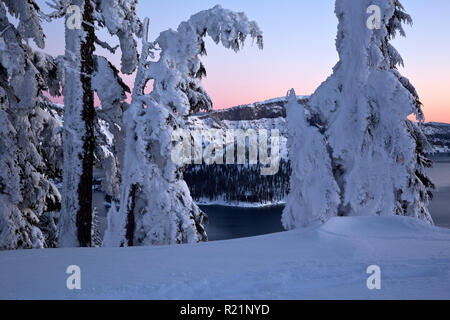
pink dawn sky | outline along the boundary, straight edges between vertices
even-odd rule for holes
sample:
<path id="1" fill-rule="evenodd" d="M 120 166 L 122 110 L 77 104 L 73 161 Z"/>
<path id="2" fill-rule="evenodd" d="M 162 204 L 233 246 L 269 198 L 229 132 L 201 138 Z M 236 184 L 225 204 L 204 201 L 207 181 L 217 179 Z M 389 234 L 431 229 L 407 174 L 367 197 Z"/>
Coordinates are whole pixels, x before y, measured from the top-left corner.
<path id="1" fill-rule="evenodd" d="M 236 53 L 214 44 L 211 40 L 207 41 L 207 56 L 203 58 L 208 75 L 202 83 L 212 98 L 215 109 L 219 109 L 284 96 L 289 88 L 294 88 L 298 94 L 309 95 L 332 73 L 332 68 L 338 60 L 335 44 L 337 20 L 334 14 L 334 0 L 311 1 L 307 0 L 285 0 L 281 1 L 269 0 L 214 0 L 167 0 L 163 1 L 149 0 L 139 0 L 138 13 L 141 18 L 146 16 L 150 18 L 150 39 L 155 39 L 160 32 L 170 28 L 175 29 L 180 22 L 188 19 L 192 14 L 220 3 L 224 7 L 237 11 L 245 11 L 251 20 L 257 21 L 264 34 L 265 49 L 261 51 L 249 39 L 243 51 Z M 447 15 L 450 11 L 450 0 L 403 0 L 402 3 L 414 21 L 413 27 L 405 26 L 407 37 L 394 39 L 393 43 L 404 59 L 405 66 L 399 69 L 401 74 L 408 77 L 417 90 L 424 106 L 426 121 L 443 122 L 450 123 L 450 20 Z M 64 26 L 62 21 L 43 25 L 47 36 L 47 45 L 45 51 L 55 55 L 64 53 Z M 97 54 L 107 56 L 116 66 L 120 68 L 120 53 L 114 56 L 99 48 Z M 110 37 L 102 30 L 99 37 L 117 44 L 116 39 Z M 125 76 L 125 81 L 131 86 L 135 75 Z M 37 0 L 43 9 L 48 10 L 43 1 Z"/>

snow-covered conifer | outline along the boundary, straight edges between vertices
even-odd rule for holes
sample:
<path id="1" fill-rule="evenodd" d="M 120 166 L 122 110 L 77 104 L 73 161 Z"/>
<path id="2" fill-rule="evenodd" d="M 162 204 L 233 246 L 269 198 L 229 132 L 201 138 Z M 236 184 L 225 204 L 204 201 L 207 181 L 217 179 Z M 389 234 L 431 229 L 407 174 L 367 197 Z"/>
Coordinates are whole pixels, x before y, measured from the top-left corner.
<path id="1" fill-rule="evenodd" d="M 49 167 L 43 156 L 45 147 L 41 140 L 46 128 L 53 127 L 40 97 L 43 91 L 58 84 L 57 75 L 50 75 L 48 65 L 42 64 L 43 59 L 50 63 L 50 57 L 33 52 L 26 40 L 32 38 L 38 47 L 43 47 L 44 39 L 39 17 L 39 8 L 34 1 L 26 0 L 0 2 L 0 88 L 0 177 L 0 249 L 56 247 L 56 229 L 54 212 L 59 209 L 60 198 L 58 190 L 48 178 Z M 19 20 L 17 28 L 9 22 L 6 9 Z"/>
<path id="2" fill-rule="evenodd" d="M 111 35 L 115 35 L 119 38 L 121 53 L 121 71 L 126 74 L 130 74 L 134 72 L 138 63 L 137 44 L 134 35 L 140 36 L 142 31 L 142 25 L 136 13 L 137 0 L 94 0 L 96 6 L 96 10 L 94 14 L 95 20 L 98 22 L 99 26 L 105 26 Z M 106 44 L 96 38 L 96 43 L 100 45 Z"/>
<path id="3" fill-rule="evenodd" d="M 40 9 L 35 0 L 3 0 L 2 1 L 6 6 L 9 12 L 13 17 L 18 18 L 19 22 L 16 29 L 17 31 L 23 39 L 32 39 L 39 48 L 44 48 L 44 41 L 45 37 L 43 31 L 39 14 Z"/>
<path id="4" fill-rule="evenodd" d="M 123 160 L 125 137 L 123 118 L 123 112 L 129 107 L 126 101 L 126 93 L 131 91 L 120 77 L 116 68 L 104 57 L 95 56 L 95 70 L 93 78 L 93 88 L 96 92 L 101 102 L 101 108 L 97 109 L 96 131 L 98 135 L 97 137 L 96 158 L 96 166 L 102 173 L 102 187 L 106 194 L 118 200 L 120 189 L 120 174 L 123 164 Z"/>
<path id="5" fill-rule="evenodd" d="M 244 13 L 235 13 L 217 6 L 192 16 L 188 21 L 181 23 L 176 31 L 170 30 L 161 33 L 154 43 L 144 41 L 133 92 L 133 101 L 125 116 L 126 132 L 126 146 L 122 179 L 120 217 L 127 223 L 126 232 L 126 245 L 152 245 L 186 243 L 205 241 L 207 237 L 204 227 L 206 216 L 193 201 L 182 175 L 180 164 L 175 163 L 171 157 L 172 145 L 171 136 L 173 132 L 184 125 L 184 117 L 198 110 L 209 110 L 212 105 L 211 100 L 201 85 L 200 80 L 206 74 L 205 69 L 200 60 L 200 56 L 205 53 L 204 36 L 209 35 L 215 42 L 237 51 L 241 49 L 248 34 L 257 41 L 258 45 L 262 48 L 262 33 L 255 22 L 249 21 Z M 149 94 L 144 94 L 144 89 L 149 80 L 154 80 L 153 91 Z M 159 48 L 159 58 L 156 62 L 148 61 Z"/>
<path id="6" fill-rule="evenodd" d="M 64 121 L 63 142 L 64 154 L 62 211 L 59 222 L 59 245 L 62 247 L 91 246 L 92 198 L 92 178 L 93 172 L 95 140 L 94 131 L 94 120 L 95 116 L 94 103 L 94 94 L 91 83 L 94 66 L 93 58 L 95 37 L 93 13 L 94 10 L 91 1 L 83 0 L 73 0 L 69 3 L 79 9 L 80 16 L 75 19 L 83 19 L 80 27 L 69 27 L 69 14 L 66 18 L 65 40 L 66 44 L 64 61 L 65 67 L 65 82 L 63 87 L 64 103 Z"/>
<path id="7" fill-rule="evenodd" d="M 107 226 L 103 238 L 102 247 L 118 247 L 124 245 L 125 239 L 126 223 L 122 216 L 118 213 L 115 202 L 113 201 L 107 215 Z"/>
<path id="8" fill-rule="evenodd" d="M 330 149 L 334 174 L 340 189 L 342 201 L 339 210 L 339 215 L 406 215 L 432 222 L 427 206 L 431 195 L 432 184 L 424 171 L 424 166 L 430 164 L 424 155 L 426 151 L 426 141 L 419 127 L 408 121 L 408 116 L 414 113 L 421 123 L 423 116 L 417 94 L 407 79 L 401 76 L 396 68 L 399 64 L 403 64 L 401 57 L 389 41 L 398 33 L 404 35 L 402 23 L 411 23 L 411 18 L 406 13 L 398 0 L 337 0 L 335 11 L 339 21 L 338 32 L 336 44 L 339 55 L 339 60 L 332 75 L 313 94 L 309 103 L 314 113 L 318 113 Z M 369 28 L 366 23 L 369 18 L 368 7 L 374 5 L 380 7 L 381 19 L 379 28 Z"/>
<path id="9" fill-rule="evenodd" d="M 54 0 L 53 7 L 55 11 L 46 16 L 50 18 L 66 17 L 66 49 L 64 58 L 65 70 L 65 80 L 63 92 L 65 108 L 64 121 L 64 146 L 63 203 L 60 222 L 60 245 L 66 247 L 91 245 L 92 199 L 92 187 L 94 159 L 94 154 L 96 146 L 95 137 L 95 128 L 94 89 L 100 95 L 107 91 L 110 84 L 103 81 L 104 88 L 96 88 L 94 75 L 97 67 L 103 68 L 104 60 L 94 57 L 95 45 L 96 44 L 114 53 L 116 48 L 98 38 L 95 32 L 96 27 L 106 27 L 111 35 L 117 35 L 119 39 L 122 53 L 122 72 L 127 73 L 132 73 L 137 65 L 137 54 L 134 35 L 140 36 L 141 26 L 135 12 L 136 0 Z M 116 93 L 120 96 L 121 92 Z"/>
<path id="10" fill-rule="evenodd" d="M 288 137 L 289 159 L 291 163 L 292 172 L 290 180 L 290 191 L 287 198 L 287 203 L 283 213 L 282 220 L 283 226 L 287 229 L 299 228 L 326 221 L 331 217 L 337 215 L 340 200 L 338 187 L 333 175 L 331 163 L 324 136 L 320 133 L 318 128 L 311 126 L 308 122 L 303 108 L 298 102 L 293 88 L 288 95 L 288 101 L 286 105 L 286 115 L 288 130 Z"/>

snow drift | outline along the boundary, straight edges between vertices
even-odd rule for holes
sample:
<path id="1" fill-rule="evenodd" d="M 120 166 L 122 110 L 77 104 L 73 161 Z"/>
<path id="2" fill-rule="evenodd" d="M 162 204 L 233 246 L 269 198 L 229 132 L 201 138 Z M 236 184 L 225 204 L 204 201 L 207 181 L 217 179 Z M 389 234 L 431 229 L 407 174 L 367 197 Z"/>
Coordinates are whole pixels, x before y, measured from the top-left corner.
<path id="1" fill-rule="evenodd" d="M 337 299 L 450 299 L 450 230 L 431 226 L 424 222 L 408 217 L 343 217 L 333 218 L 319 227 L 313 227 L 275 234 L 243 239 L 186 245 L 118 248 L 86 248 L 54 249 L 0 252 L 0 299 Z M 78 265 L 81 269 L 81 290 L 70 291 L 66 287 L 66 268 L 70 265 Z M 371 265 L 378 265 L 381 269 L 381 290 L 369 290 L 366 286 L 368 275 L 365 270 Z"/>

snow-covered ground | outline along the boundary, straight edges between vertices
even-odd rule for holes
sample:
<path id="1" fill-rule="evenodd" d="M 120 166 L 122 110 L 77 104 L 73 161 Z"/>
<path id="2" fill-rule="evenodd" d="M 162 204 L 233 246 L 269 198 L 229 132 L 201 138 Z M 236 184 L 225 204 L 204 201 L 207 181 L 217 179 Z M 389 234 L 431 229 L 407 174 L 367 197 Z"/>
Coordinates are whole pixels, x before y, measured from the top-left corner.
<path id="1" fill-rule="evenodd" d="M 450 299 L 450 230 L 433 227 L 412 218 L 398 217 L 346 217 L 332 219 L 322 226 L 258 237 L 190 245 L 101 249 L 52 249 L 0 252 L 0 299 L 95 299 L 99 298 L 114 299 L 288 299 Z M 81 290 L 70 291 L 66 287 L 66 268 L 70 265 L 78 265 L 81 269 Z M 381 290 L 369 290 L 366 286 L 367 277 L 366 270 L 369 265 L 378 265 L 381 269 Z"/>

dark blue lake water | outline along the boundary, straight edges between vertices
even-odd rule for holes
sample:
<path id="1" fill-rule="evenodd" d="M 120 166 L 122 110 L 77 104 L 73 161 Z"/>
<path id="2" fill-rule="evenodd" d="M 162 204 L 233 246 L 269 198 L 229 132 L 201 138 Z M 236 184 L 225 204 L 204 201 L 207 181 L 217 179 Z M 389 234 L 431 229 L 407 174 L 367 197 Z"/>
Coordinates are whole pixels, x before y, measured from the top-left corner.
<path id="1" fill-rule="evenodd" d="M 280 206 L 257 208 L 228 207 L 216 205 L 199 207 L 209 215 L 209 222 L 207 226 L 207 233 L 210 241 L 230 239 L 237 238 L 254 236 L 283 231 L 284 230 L 281 223 L 281 217 L 284 206 Z"/>
<path id="2" fill-rule="evenodd" d="M 260 208 L 224 207 L 226 206 L 213 205 L 211 206 L 201 206 L 202 210 L 208 214 L 209 218 L 209 224 L 207 227 L 208 236 L 210 241 L 247 237 L 265 234 L 279 232 L 283 230 L 281 223 L 281 216 L 284 206 L 280 206 Z M 433 157 L 434 163 L 434 167 L 428 170 L 428 172 L 438 189 L 434 194 L 434 198 L 429 209 L 436 225 L 443 227 L 450 228 L 450 154 L 441 154 Z"/>

